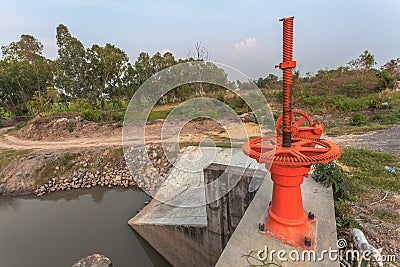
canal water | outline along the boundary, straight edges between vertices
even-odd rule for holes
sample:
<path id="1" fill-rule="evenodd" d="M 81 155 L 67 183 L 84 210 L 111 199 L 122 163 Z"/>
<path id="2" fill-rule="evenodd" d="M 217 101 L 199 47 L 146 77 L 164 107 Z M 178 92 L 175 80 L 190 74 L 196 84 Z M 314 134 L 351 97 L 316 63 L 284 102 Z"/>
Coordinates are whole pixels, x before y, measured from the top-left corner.
<path id="1" fill-rule="evenodd" d="M 139 189 L 105 188 L 96 187 L 88 190 L 75 190 L 67 192 L 58 192 L 39 197 L 20 198 L 10 197 L 0 197 L 0 266 L 5 267 L 70 267 L 81 258 L 98 252 L 110 258 L 114 267 L 145 266 L 170 266 L 167 262 L 139 236 L 133 232 L 126 222 L 135 215 L 138 209 L 144 208 L 144 202 L 151 200 L 148 196 Z"/>

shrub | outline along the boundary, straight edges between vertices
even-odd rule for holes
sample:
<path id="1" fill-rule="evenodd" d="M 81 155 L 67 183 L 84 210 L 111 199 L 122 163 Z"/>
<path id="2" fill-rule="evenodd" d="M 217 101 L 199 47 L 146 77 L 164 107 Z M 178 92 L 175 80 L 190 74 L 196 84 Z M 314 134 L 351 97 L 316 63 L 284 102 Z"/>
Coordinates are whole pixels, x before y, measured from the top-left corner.
<path id="1" fill-rule="evenodd" d="M 218 101 L 224 102 L 225 98 L 223 93 L 220 92 L 215 95 L 215 99 L 220 100 Z"/>
<path id="2" fill-rule="evenodd" d="M 358 126 L 366 124 L 367 120 L 366 116 L 360 113 L 357 113 L 352 116 L 349 124 L 352 126 Z"/>
<path id="3" fill-rule="evenodd" d="M 76 107 L 78 111 L 83 112 L 83 111 L 91 109 L 93 106 L 89 101 L 88 99 L 84 99 L 80 98 L 81 99 L 77 99 L 74 104 L 75 104 Z"/>
<path id="4" fill-rule="evenodd" d="M 368 102 L 369 108 L 376 109 L 382 108 L 382 103 L 383 103 L 382 99 L 376 98 L 378 99 L 370 99 Z"/>
<path id="5" fill-rule="evenodd" d="M 90 121 L 99 122 L 103 120 L 104 119 L 104 115 L 101 111 L 88 109 L 86 109 L 80 112 L 80 116 L 84 119 Z"/>
<path id="6" fill-rule="evenodd" d="M 325 187 L 333 186 L 334 193 L 339 197 L 345 197 L 344 192 L 345 192 L 344 179 L 346 179 L 347 174 L 343 170 L 343 169 L 336 164 L 337 163 L 333 161 L 325 164 L 320 164 L 314 165 L 313 177 L 316 181 L 321 183 Z"/>
<path id="7" fill-rule="evenodd" d="M 73 127 L 72 123 L 69 122 L 67 125 L 67 128 L 70 134 L 71 133 L 74 131 L 74 127 Z"/>
<path id="8" fill-rule="evenodd" d="M 117 112 L 113 113 L 113 120 L 117 122 L 122 122 L 124 120 L 125 114 L 124 112 Z"/>

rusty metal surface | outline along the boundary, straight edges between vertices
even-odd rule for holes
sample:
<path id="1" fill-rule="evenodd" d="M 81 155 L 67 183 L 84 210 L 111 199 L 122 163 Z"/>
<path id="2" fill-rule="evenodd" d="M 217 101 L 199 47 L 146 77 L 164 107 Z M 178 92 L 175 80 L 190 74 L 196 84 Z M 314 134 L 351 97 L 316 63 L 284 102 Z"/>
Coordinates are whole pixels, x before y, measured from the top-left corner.
<path id="1" fill-rule="evenodd" d="M 314 123 L 311 117 L 304 112 L 300 110 L 292 110 L 292 136 L 300 137 L 313 138 L 320 138 L 322 134 L 324 128 L 324 124 L 318 121 Z M 278 136 L 282 136 L 282 124 L 283 116 L 281 115 L 276 122 L 276 132 Z M 308 126 L 303 126 L 305 122 Z"/>
<path id="2" fill-rule="evenodd" d="M 319 122 L 313 123 L 312 119 L 305 113 L 301 111 L 292 111 L 291 103 L 292 79 L 292 69 L 297 65 L 293 58 L 293 17 L 281 19 L 283 23 L 283 62 L 276 66 L 283 70 L 283 112 L 276 125 L 278 136 L 261 137 L 249 140 L 242 145 L 243 152 L 250 157 L 267 166 L 271 166 L 271 178 L 274 183 L 273 187 L 272 200 L 263 219 L 263 221 L 259 226 L 260 233 L 279 240 L 287 244 L 304 249 L 314 249 L 315 243 L 315 229 L 316 221 L 308 217 L 303 208 L 301 190 L 300 186 L 310 170 L 311 165 L 330 162 L 340 157 L 341 153 L 340 147 L 332 142 L 320 139 L 324 126 Z M 309 126 L 301 126 L 307 121 Z M 300 118 L 296 120 L 295 116 L 299 114 Z M 279 131 L 282 125 L 282 133 Z"/>

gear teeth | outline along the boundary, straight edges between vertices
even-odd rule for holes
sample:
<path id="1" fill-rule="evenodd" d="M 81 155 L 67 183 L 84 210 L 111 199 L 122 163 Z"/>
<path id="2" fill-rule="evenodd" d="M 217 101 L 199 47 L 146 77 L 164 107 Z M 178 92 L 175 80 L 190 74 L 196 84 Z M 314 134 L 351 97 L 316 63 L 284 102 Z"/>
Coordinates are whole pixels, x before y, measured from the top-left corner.
<path id="1" fill-rule="evenodd" d="M 292 137 L 293 145 L 289 148 L 282 147 L 282 145 L 276 137 L 264 137 L 262 138 L 256 138 L 244 143 L 242 147 L 245 154 L 252 158 L 256 159 L 260 163 L 298 167 L 330 162 L 340 157 L 341 153 L 340 147 L 335 143 L 325 140 L 301 137 Z M 263 142 L 267 142 L 276 143 L 275 152 L 274 154 L 269 154 L 265 157 L 261 153 L 251 148 Z M 316 148 L 315 155 L 306 155 L 300 152 L 296 146 L 296 143 L 301 141 L 309 141 L 309 143 L 305 143 L 304 147 L 311 147 Z M 317 145 L 322 147 L 320 154 L 318 151 Z M 267 151 L 263 151 L 264 153 L 273 150 L 271 149 Z"/>

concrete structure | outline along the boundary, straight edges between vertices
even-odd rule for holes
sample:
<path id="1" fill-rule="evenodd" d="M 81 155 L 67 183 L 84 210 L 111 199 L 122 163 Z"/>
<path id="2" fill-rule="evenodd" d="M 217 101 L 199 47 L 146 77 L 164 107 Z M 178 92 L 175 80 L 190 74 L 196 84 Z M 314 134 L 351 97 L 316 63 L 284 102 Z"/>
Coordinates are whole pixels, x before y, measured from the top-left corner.
<path id="1" fill-rule="evenodd" d="M 338 253 L 333 253 L 333 260 L 330 260 L 328 253 L 324 254 L 323 261 L 313 261 L 313 255 L 311 261 L 308 260 L 302 261 L 301 258 L 303 251 L 273 239 L 267 237 L 258 233 L 257 219 L 261 220 L 266 211 L 267 205 L 266 200 L 271 199 L 272 191 L 272 180 L 266 179 L 262 186 L 261 186 L 224 250 L 216 265 L 221 267 L 228 266 L 250 266 L 242 255 L 247 255 L 252 252 L 255 257 L 259 250 L 265 250 L 266 246 L 269 251 L 276 250 L 274 251 L 284 250 L 287 254 L 280 258 L 287 258 L 288 261 L 282 260 L 278 260 L 277 253 L 274 254 L 274 260 L 267 259 L 266 262 L 274 262 L 284 266 L 339 266 Z M 307 178 L 302 185 L 303 203 L 305 210 L 314 212 L 317 220 L 316 241 L 315 247 L 316 259 L 321 256 L 324 250 L 337 250 L 337 235 L 332 190 L 331 188 L 325 188 L 311 178 Z M 301 260 L 297 261 L 290 260 L 290 253 L 292 253 L 293 259 L 297 257 L 296 252 L 291 251 L 297 251 Z M 254 263 L 261 264 L 261 262 L 251 261 Z M 308 254 L 305 254 L 307 260 Z"/>
<path id="2" fill-rule="evenodd" d="M 272 183 L 263 167 L 244 155 L 240 149 L 204 148 L 200 149 L 189 147 L 182 153 L 190 158 L 197 153 L 213 153 L 212 163 L 204 161 L 204 171 L 190 173 L 174 168 L 160 191 L 175 200 L 174 205 L 169 205 L 153 199 L 142 211 L 129 221 L 129 225 L 139 234 L 174 266 L 240 266 L 248 266 L 246 259 L 242 254 L 248 254 L 252 251 L 262 250 L 266 246 L 270 249 L 290 251 L 293 247 L 281 243 L 258 233 L 257 227 L 266 209 L 267 204 L 271 197 Z M 324 188 L 311 179 L 306 179 L 302 186 L 303 194 L 304 208 L 314 212 L 318 220 L 317 233 L 316 252 L 320 252 L 324 249 L 336 249 L 336 232 L 332 193 L 331 188 Z M 225 177 L 225 182 L 238 181 L 231 191 L 220 199 L 210 202 L 211 195 L 216 189 L 217 183 L 202 190 L 189 190 L 173 191 L 167 184 L 185 184 L 187 189 L 203 184 L 212 184 L 223 172 Z M 325 262 L 289 263 L 279 263 L 283 266 L 336 266 L 338 262 Z M 263 184 L 257 192 L 249 192 L 248 188 L 254 188 L 254 184 Z M 203 204 L 193 207 L 189 207 L 194 203 Z"/>

